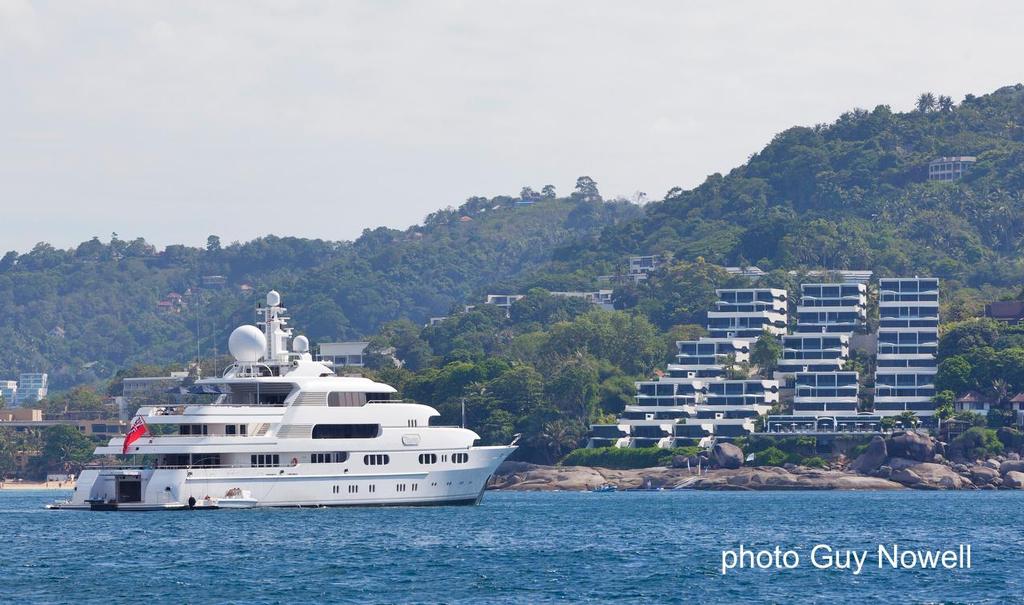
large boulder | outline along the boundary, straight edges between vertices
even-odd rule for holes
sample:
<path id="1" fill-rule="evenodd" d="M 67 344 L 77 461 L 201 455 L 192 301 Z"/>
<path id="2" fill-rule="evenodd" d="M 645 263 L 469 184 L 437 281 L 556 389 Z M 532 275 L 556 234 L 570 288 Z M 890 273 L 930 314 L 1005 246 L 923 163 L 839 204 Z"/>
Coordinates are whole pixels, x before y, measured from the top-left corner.
<path id="1" fill-rule="evenodd" d="M 864 490 L 901 489 L 901 485 L 887 480 L 835 471 L 828 471 L 803 467 L 798 467 L 792 472 L 780 467 L 744 467 L 733 470 L 723 469 L 713 470 L 701 476 L 688 477 L 674 486 L 679 489 L 722 490 L 743 491 L 782 490 Z"/>
<path id="2" fill-rule="evenodd" d="M 880 436 L 875 436 L 868 445 L 867 449 L 849 466 L 854 471 L 861 474 L 870 474 L 878 469 L 888 458 L 888 454 L 885 440 Z"/>
<path id="3" fill-rule="evenodd" d="M 736 469 L 742 466 L 744 461 L 744 455 L 741 449 L 735 445 L 728 443 L 716 443 L 712 452 L 712 457 L 716 465 L 722 468 L 729 469 Z"/>
<path id="4" fill-rule="evenodd" d="M 980 486 L 988 484 L 999 478 L 999 472 L 986 466 L 979 465 L 975 465 L 970 467 L 968 472 L 971 480 L 976 485 Z"/>
<path id="5" fill-rule="evenodd" d="M 1014 471 L 1008 471 L 1003 478 L 1002 486 L 1006 488 L 1017 489 L 1024 489 L 1024 472 Z"/>
<path id="6" fill-rule="evenodd" d="M 888 448 L 889 455 L 908 458 L 921 462 L 931 462 L 935 454 L 935 443 L 931 437 L 913 431 L 909 431 L 893 436 Z"/>
<path id="7" fill-rule="evenodd" d="M 955 472 L 950 468 L 944 465 L 932 463 L 920 463 L 911 465 L 901 464 L 895 467 L 890 479 L 913 489 L 928 489 L 932 490 L 955 489 L 974 489 L 973 483 Z"/>
<path id="8" fill-rule="evenodd" d="M 1005 475 L 1010 472 L 1024 472 L 1024 460 L 1007 460 L 999 465 L 998 468 L 1000 474 Z"/>

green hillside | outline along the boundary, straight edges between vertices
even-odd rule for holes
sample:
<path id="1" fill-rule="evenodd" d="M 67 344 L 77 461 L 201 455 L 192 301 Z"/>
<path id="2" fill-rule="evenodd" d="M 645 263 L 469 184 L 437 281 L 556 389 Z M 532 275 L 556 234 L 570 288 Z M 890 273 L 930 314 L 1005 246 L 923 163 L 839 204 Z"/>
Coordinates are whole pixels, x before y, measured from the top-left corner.
<path id="1" fill-rule="evenodd" d="M 672 252 L 678 259 L 693 260 L 700 256 L 710 262 L 733 265 L 755 264 L 763 269 L 838 268 L 874 269 L 878 274 L 931 274 L 966 285 L 1021 283 L 1024 271 L 1021 255 L 1024 238 L 1024 86 L 1016 85 L 979 97 L 969 96 L 959 105 L 948 103 L 899 114 L 884 106 L 845 113 L 832 124 L 792 128 L 781 133 L 744 165 L 725 175 L 711 175 L 700 187 L 687 191 L 672 189 L 663 201 L 646 206 L 646 217 L 628 225 L 609 227 L 602 236 L 600 251 L 606 254 Z M 961 181 L 949 182 L 927 181 L 927 162 L 941 156 L 977 156 L 977 163 Z"/>
<path id="2" fill-rule="evenodd" d="M 5 311 L 0 323 L 0 378 L 15 377 L 19 371 L 48 371 L 55 389 L 109 378 L 121 367 L 143 363 L 181 363 L 195 358 L 197 330 L 203 356 L 225 351 L 228 332 L 239 323 L 251 322 L 256 296 L 273 287 L 283 292 L 296 328 L 314 341 L 372 335 L 383 322 L 406 316 L 420 322 L 478 297 L 489 286 L 550 260 L 553 249 L 577 238 L 595 236 L 602 228 L 639 216 L 639 207 L 622 202 L 594 202 L 577 196 L 565 199 L 540 198 L 532 205 L 516 205 L 521 198 L 473 198 L 460 207 L 431 214 L 423 224 L 404 230 L 381 228 L 365 231 L 355 242 L 333 242 L 274 236 L 224 246 L 213 236 L 204 250 L 177 245 L 158 251 L 143 240 L 102 242 L 97 238 L 65 251 L 43 243 L 26 253 L 8 252 L 0 261 L 0 301 Z M 163 309 L 157 306 L 170 292 L 185 295 L 182 304 Z M 225 286 L 200 288 L 203 276 L 225 275 Z M 242 284 L 252 285 L 252 291 L 240 291 Z"/>

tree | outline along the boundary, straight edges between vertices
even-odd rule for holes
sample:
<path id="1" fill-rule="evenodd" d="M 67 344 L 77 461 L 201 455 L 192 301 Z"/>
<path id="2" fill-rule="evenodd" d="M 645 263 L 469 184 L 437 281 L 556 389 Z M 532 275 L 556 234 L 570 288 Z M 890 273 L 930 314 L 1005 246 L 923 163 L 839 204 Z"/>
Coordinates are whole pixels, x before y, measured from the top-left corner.
<path id="1" fill-rule="evenodd" d="M 964 393 L 972 388 L 972 379 L 973 369 L 969 361 L 963 355 L 956 355 L 945 359 L 939 364 L 935 381 L 936 389 L 940 391 L 950 391 L 954 393 Z"/>
<path id="2" fill-rule="evenodd" d="M 538 193 L 529 186 L 524 186 L 520 192 L 520 199 L 524 201 L 536 201 L 540 197 Z"/>
<path id="3" fill-rule="evenodd" d="M 542 187 L 541 194 L 544 199 L 554 199 L 557 197 L 556 190 L 555 186 L 549 184 Z"/>
<path id="4" fill-rule="evenodd" d="M 590 176 L 582 176 L 577 179 L 574 193 L 572 195 L 573 198 L 589 202 L 597 202 L 602 201 L 596 182 Z"/>
<path id="5" fill-rule="evenodd" d="M 43 433 L 43 446 L 41 452 L 42 463 L 48 471 L 59 469 L 65 472 L 74 472 L 92 457 L 94 446 L 91 441 L 73 426 L 63 424 L 47 427 Z"/>
<path id="6" fill-rule="evenodd" d="M 939 110 L 943 112 L 949 112 L 953 110 L 954 105 L 953 101 L 951 97 L 946 95 L 939 95 L 937 103 Z"/>
<path id="7" fill-rule="evenodd" d="M 753 345 L 750 354 L 751 363 L 758 366 L 762 375 L 769 376 L 777 366 L 779 360 L 784 352 L 781 344 L 778 339 L 767 331 L 764 331 Z"/>
<path id="8" fill-rule="evenodd" d="M 215 235 L 209 235 L 207 239 L 206 247 L 207 252 L 215 253 L 221 251 L 221 241 L 219 236 Z"/>
<path id="9" fill-rule="evenodd" d="M 907 410 L 901 413 L 896 416 L 896 419 L 901 426 L 908 429 L 915 428 L 919 425 L 919 419 L 915 412 Z"/>
<path id="10" fill-rule="evenodd" d="M 936 105 L 936 99 L 934 94 L 930 92 L 924 92 L 918 98 L 916 104 L 917 111 L 921 113 L 925 113 L 933 110 Z"/>

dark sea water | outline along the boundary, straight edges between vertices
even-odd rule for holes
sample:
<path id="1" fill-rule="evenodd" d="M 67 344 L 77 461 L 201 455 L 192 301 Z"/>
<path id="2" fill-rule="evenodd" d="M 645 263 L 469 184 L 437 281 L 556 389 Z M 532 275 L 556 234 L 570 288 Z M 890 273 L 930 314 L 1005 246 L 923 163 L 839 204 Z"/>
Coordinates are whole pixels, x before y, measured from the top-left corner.
<path id="1" fill-rule="evenodd" d="M 631 603 L 846 602 L 987 603 L 1024 602 L 1024 492 L 776 492 L 744 493 L 676 492 L 630 493 L 488 493 L 480 507 L 360 509 L 297 509 L 138 513 L 102 513 L 42 510 L 57 493 L 0 491 L 0 601 L 7 603 L 101 603 L 124 604 L 193 603 L 515 603 L 586 602 Z M 879 542 L 915 548 L 952 548 L 963 542 L 972 544 L 972 570 L 878 570 L 873 561 Z M 720 574 L 721 550 L 742 544 L 757 548 L 780 546 L 796 550 L 803 557 L 799 569 L 778 571 L 746 570 Z M 809 550 L 817 543 L 872 551 L 863 574 L 813 569 Z"/>

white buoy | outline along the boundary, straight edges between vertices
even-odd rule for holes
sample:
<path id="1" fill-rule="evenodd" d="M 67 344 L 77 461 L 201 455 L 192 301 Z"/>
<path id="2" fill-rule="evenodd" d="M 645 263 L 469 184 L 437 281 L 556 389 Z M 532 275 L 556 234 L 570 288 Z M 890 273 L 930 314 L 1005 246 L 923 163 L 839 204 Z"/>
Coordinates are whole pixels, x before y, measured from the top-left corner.
<path id="1" fill-rule="evenodd" d="M 259 328 L 251 325 L 244 325 L 234 329 L 229 338 L 229 349 L 232 355 L 240 363 L 253 363 L 259 361 L 265 353 L 267 345 L 265 336 Z"/>

